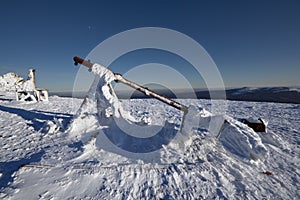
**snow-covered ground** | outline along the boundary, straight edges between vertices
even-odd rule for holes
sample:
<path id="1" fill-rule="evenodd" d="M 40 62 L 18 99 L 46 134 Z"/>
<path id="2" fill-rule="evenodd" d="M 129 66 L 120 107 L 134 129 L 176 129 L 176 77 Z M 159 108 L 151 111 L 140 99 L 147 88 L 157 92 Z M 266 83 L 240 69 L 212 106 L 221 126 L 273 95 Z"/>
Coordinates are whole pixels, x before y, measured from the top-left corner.
<path id="1" fill-rule="evenodd" d="M 194 130 L 190 136 L 191 142 L 183 152 L 167 146 L 160 155 L 161 162 L 147 162 L 130 158 L 97 148 L 96 138 L 92 136 L 88 139 L 76 140 L 70 136 L 70 126 L 74 126 L 73 117 L 83 100 L 53 96 L 49 98 L 49 102 L 38 102 L 34 103 L 16 102 L 13 97 L 1 96 L 0 101 L 0 149 L 1 153 L 0 162 L 0 198 L 9 199 L 300 199 L 300 120 L 300 105 L 273 103 L 227 101 L 228 107 L 226 116 L 230 123 L 227 127 L 223 127 L 221 135 L 216 136 L 210 133 L 205 125 Z M 136 99 L 134 100 L 122 100 L 122 107 L 127 111 L 137 120 L 146 118 L 152 124 L 156 124 L 166 120 L 174 124 L 178 129 L 181 123 L 182 114 L 178 111 L 152 99 Z M 260 117 L 268 121 L 268 133 L 257 133 L 233 119 L 250 117 L 256 119 Z M 211 100 L 198 100 L 178 100 L 183 104 L 211 110 Z M 87 119 L 85 130 L 93 126 Z M 270 172 L 270 176 L 263 172 Z"/>

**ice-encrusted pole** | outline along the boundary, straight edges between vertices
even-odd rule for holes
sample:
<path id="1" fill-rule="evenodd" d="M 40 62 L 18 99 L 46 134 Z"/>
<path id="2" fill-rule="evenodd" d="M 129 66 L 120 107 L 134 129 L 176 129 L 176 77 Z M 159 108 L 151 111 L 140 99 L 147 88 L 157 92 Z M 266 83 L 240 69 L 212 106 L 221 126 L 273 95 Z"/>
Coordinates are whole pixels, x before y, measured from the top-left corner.
<path id="1" fill-rule="evenodd" d="M 112 72 L 106 68 L 106 70 L 113 74 L 114 80 L 114 81 L 123 83 L 143 93 L 147 96 L 153 97 L 154 98 L 175 108 L 182 111 L 186 114 L 188 110 L 188 107 L 174 100 L 157 93 L 147 88 L 137 84 L 131 81 L 126 79 L 120 74 L 116 74 Z M 89 60 L 85 60 L 79 57 L 75 56 L 73 59 L 75 63 L 75 65 L 81 64 L 89 68 L 89 70 L 90 72 L 95 64 L 91 63 Z"/>

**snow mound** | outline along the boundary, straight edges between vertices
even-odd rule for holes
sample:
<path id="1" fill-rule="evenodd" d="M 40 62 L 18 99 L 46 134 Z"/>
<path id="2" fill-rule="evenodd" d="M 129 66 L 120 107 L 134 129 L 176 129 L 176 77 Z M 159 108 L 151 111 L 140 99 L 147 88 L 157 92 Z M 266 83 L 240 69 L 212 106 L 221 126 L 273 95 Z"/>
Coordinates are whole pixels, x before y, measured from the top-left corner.
<path id="1" fill-rule="evenodd" d="M 96 137 L 95 146 L 100 149 L 134 159 L 141 159 L 147 162 L 160 162 L 159 150 L 163 148 L 163 146 L 169 144 L 179 130 L 175 123 L 170 123 L 166 121 L 161 124 L 152 124 L 151 120 L 144 118 L 140 121 L 131 116 L 129 113 L 124 110 L 112 87 L 111 82 L 115 79 L 113 73 L 107 69 L 97 64 L 92 67 L 92 72 L 97 75 L 91 87 L 88 95 L 82 104 L 75 117 L 69 131 L 69 137 L 72 139 L 78 139 L 87 143 Z"/>
<path id="2" fill-rule="evenodd" d="M 248 127 L 232 118 L 224 115 L 214 115 L 202 108 L 193 106 L 190 107 L 187 114 L 183 116 L 182 126 L 178 128 L 178 124 L 166 121 L 162 122 L 158 124 L 149 120 L 138 121 L 123 109 L 122 105 L 115 93 L 111 83 L 115 78 L 113 73 L 101 65 L 95 64 L 92 68 L 92 72 L 96 75 L 87 97 L 85 98 L 72 123 L 69 129 L 69 138 L 73 140 L 82 141 L 87 145 L 92 141 L 97 149 L 120 155 L 132 159 L 142 160 L 146 162 L 164 163 L 177 162 L 179 157 L 181 157 L 192 144 L 194 136 L 200 133 L 207 133 L 208 136 L 219 140 L 225 150 L 229 153 L 242 159 L 253 160 L 264 159 L 268 153 L 258 134 Z"/>
<path id="3" fill-rule="evenodd" d="M 261 138 L 258 133 L 254 132 L 251 128 L 247 127 L 243 124 L 236 122 L 231 119 L 231 122 L 226 122 L 223 128 L 223 129 L 220 134 L 220 138 L 219 139 L 222 144 L 226 150 L 237 156 L 238 156 L 243 159 L 253 160 L 257 160 L 259 159 L 263 160 L 268 154 L 268 151 L 266 147 L 262 142 Z"/>
<path id="4" fill-rule="evenodd" d="M 216 137 L 218 140 L 226 150 L 235 156 L 237 156 L 241 159 L 253 160 L 264 159 L 268 154 L 267 148 L 262 142 L 260 135 L 244 124 L 228 116 L 220 115 L 215 115 L 209 112 L 204 109 L 198 109 L 194 107 L 190 107 L 188 115 L 186 117 L 184 125 L 182 132 L 193 133 L 193 130 L 197 130 L 201 132 L 205 132 L 209 133 L 212 137 Z M 198 127 L 193 127 L 194 123 L 193 120 L 199 120 Z"/>
<path id="5" fill-rule="evenodd" d="M 1 76 L 0 77 L 0 91 L 9 92 L 15 92 L 16 88 L 16 86 L 23 84 L 24 79 L 18 75 L 12 72 L 10 72 L 5 74 Z"/>

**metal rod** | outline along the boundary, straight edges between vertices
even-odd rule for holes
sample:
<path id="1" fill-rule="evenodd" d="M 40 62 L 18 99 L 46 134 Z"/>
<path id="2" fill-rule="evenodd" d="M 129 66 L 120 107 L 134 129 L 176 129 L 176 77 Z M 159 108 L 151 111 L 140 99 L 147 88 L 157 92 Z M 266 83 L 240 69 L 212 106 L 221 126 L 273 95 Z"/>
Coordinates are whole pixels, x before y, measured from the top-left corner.
<path id="1" fill-rule="evenodd" d="M 175 108 L 184 112 L 185 114 L 188 110 L 188 107 L 174 100 L 157 93 L 152 90 L 137 84 L 129 80 L 124 78 L 121 74 L 114 73 L 115 79 L 116 82 L 120 82 L 133 88 L 143 93 L 147 96 L 153 97 L 154 98 Z M 91 69 L 94 64 L 89 61 L 90 60 L 87 61 L 77 56 L 73 58 L 75 65 L 81 64 L 87 67 L 91 70 Z"/>
<path id="2" fill-rule="evenodd" d="M 89 61 L 90 60 L 87 61 L 79 57 L 75 56 L 73 59 L 74 61 L 74 65 L 78 66 L 76 65 L 81 64 L 87 67 L 91 70 L 91 69 L 93 65 L 94 64 Z"/>

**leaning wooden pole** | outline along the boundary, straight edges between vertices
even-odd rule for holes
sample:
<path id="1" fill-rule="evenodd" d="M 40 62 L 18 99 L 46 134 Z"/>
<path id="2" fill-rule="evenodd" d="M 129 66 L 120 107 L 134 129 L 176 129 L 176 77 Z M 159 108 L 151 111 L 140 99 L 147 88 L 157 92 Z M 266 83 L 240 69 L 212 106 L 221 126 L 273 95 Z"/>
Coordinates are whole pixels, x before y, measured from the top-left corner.
<path id="1" fill-rule="evenodd" d="M 129 86 L 143 93 L 147 96 L 149 96 L 158 100 L 186 113 L 187 113 L 188 109 L 188 107 L 174 100 L 157 93 L 147 88 L 137 84 L 125 78 L 120 74 L 116 73 L 114 73 L 115 80 L 116 82 L 120 82 Z M 76 65 L 80 64 L 85 66 L 89 68 L 90 72 L 94 64 L 89 61 L 90 60 L 85 60 L 79 57 L 75 56 L 73 59 L 75 63 L 74 64 Z"/>

